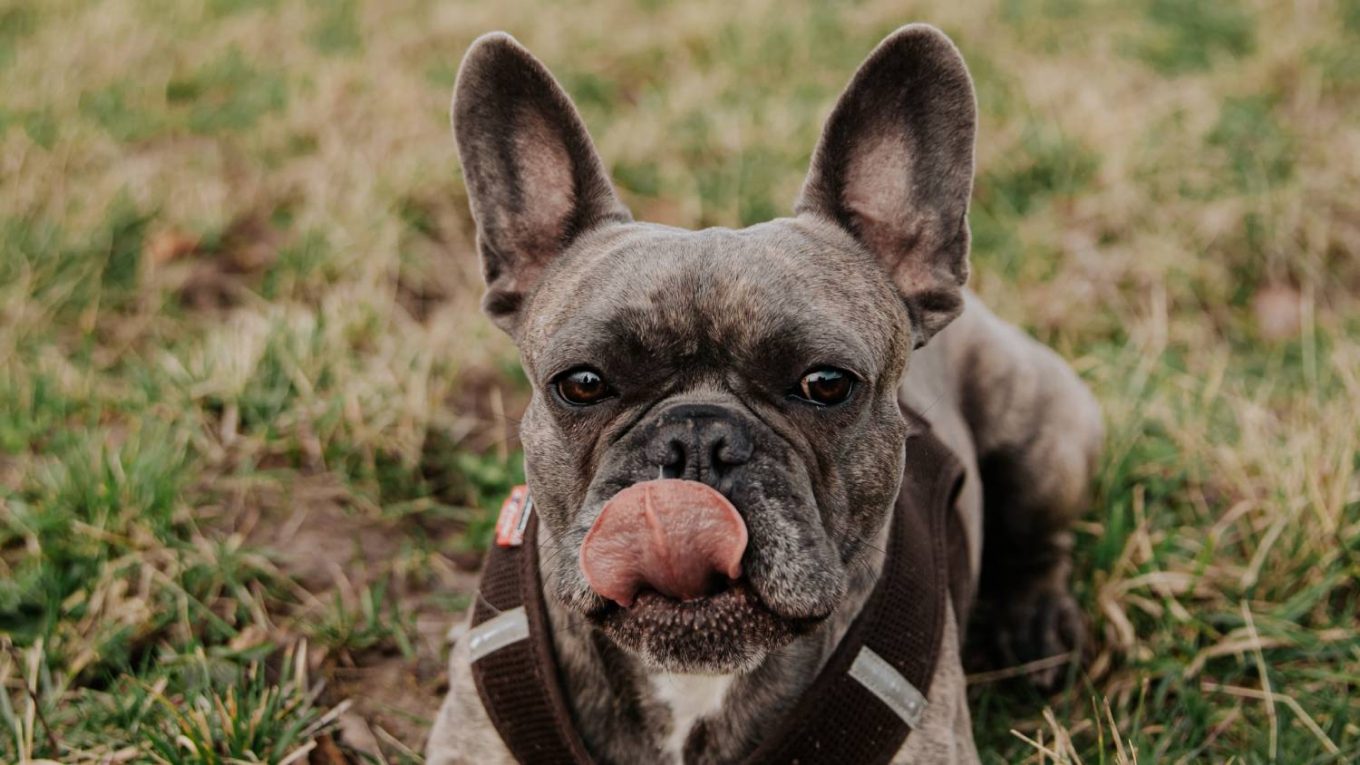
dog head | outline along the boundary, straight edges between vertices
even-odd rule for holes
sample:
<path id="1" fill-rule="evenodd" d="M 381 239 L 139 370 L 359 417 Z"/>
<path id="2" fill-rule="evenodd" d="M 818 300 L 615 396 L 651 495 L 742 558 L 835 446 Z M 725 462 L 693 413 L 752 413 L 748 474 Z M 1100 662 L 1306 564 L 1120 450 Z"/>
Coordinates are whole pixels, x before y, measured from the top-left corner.
<path id="1" fill-rule="evenodd" d="M 962 311 L 969 239 L 966 215 L 971 188 L 976 108 L 969 75 L 954 44 L 934 28 L 912 24 L 883 40 L 856 74 L 828 119 L 794 216 L 742 229 L 681 230 L 636 222 L 616 195 L 577 111 L 544 66 L 507 34 L 484 35 L 468 51 L 457 80 L 452 114 L 487 287 L 483 309 L 516 340 L 534 393 L 521 424 L 527 469 L 543 535 L 542 564 L 547 595 L 584 616 L 653 668 L 724 673 L 746 668 L 832 614 L 845 595 L 850 569 L 864 563 L 897 493 L 908 426 L 898 408 L 897 388 L 910 354 Z"/>

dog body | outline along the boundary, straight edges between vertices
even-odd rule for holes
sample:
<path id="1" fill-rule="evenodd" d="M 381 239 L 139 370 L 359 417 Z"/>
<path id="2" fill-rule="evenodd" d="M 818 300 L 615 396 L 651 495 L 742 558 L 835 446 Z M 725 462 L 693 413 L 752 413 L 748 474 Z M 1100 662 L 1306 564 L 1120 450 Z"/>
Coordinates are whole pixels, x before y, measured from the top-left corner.
<path id="1" fill-rule="evenodd" d="M 633 221 L 612 190 L 573 106 L 543 67 L 506 35 L 484 36 L 466 57 L 455 94 L 454 119 L 488 285 L 486 312 L 516 340 L 535 393 L 521 424 L 528 477 L 539 517 L 538 553 L 560 671 L 573 720 L 598 762 L 736 762 L 749 754 L 816 677 L 878 582 L 894 498 L 911 461 L 902 444 L 915 426 L 900 409 L 915 411 L 964 464 L 966 479 L 954 505 L 966 537 L 973 581 L 987 595 L 992 579 L 1006 587 L 990 613 L 1000 651 L 1012 660 L 1040 658 L 1076 648 L 1082 622 L 1068 591 L 1068 522 L 1080 511 L 1101 438 L 1099 413 L 1089 393 L 1058 356 L 1000 320 L 965 290 L 975 111 L 970 79 L 953 44 L 930 27 L 908 26 L 886 39 L 861 68 L 831 115 L 795 216 L 739 230 L 685 231 Z M 627 488 L 655 480 L 654 486 L 704 484 L 739 514 L 741 571 L 718 577 L 683 538 L 659 545 L 690 574 L 711 575 L 704 590 L 672 598 L 670 574 L 607 549 L 596 560 L 587 539 L 605 525 Z M 975 762 L 956 619 L 948 618 L 924 716 L 894 762 Z M 512 762 L 476 693 L 465 639 L 451 655 L 451 687 L 427 746 L 430 762 Z"/>

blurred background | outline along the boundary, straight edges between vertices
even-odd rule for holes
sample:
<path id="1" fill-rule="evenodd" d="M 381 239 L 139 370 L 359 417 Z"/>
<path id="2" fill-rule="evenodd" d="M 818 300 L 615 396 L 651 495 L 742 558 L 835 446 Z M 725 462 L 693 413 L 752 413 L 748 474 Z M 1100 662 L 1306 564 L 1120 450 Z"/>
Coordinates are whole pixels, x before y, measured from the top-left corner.
<path id="1" fill-rule="evenodd" d="M 1358 0 L 995 0 L 976 3 L 594 0 L 571 3 L 314 0 L 0 1 L 0 761 L 416 761 L 443 685 L 445 635 L 467 605 L 492 512 L 521 474 L 514 422 L 529 392 L 511 345 L 479 315 L 480 278 L 446 111 L 459 57 L 478 33 L 505 28 L 546 61 L 573 96 L 636 217 L 682 226 L 737 226 L 788 213 L 831 102 L 875 42 L 905 21 L 932 21 L 957 40 L 976 78 L 981 117 L 973 210 L 974 288 L 1000 313 L 1061 351 L 1099 395 L 1110 435 L 1092 510 L 1078 528 L 1076 591 L 1093 624 L 1093 660 L 1068 692 L 1041 698 L 1020 679 L 979 675 L 970 694 L 985 762 L 1348 762 L 1360 757 L 1360 9 Z"/>

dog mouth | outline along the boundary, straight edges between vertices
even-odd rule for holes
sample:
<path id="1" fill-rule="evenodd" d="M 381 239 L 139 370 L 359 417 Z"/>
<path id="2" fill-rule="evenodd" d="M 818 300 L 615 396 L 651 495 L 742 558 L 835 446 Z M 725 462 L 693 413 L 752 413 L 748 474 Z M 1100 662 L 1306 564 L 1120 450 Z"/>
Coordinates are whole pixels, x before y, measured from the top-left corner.
<path id="1" fill-rule="evenodd" d="M 586 616 L 610 638 L 655 667 L 671 671 L 728 672 L 751 668 L 768 652 L 805 633 L 822 618 L 799 618 L 780 614 L 762 599 L 759 585 L 742 569 L 750 541 L 746 521 L 728 498 L 707 484 L 675 479 L 661 479 L 634 484 L 615 495 L 602 508 L 579 549 L 579 565 L 587 584 L 601 600 Z"/>
<path id="2" fill-rule="evenodd" d="M 768 653 L 811 631 L 824 617 L 792 618 L 779 615 L 764 604 L 746 578 L 720 583 L 712 593 L 698 598 L 680 599 L 649 589 L 640 590 L 629 607 L 609 602 L 587 614 L 587 618 L 617 644 L 633 652 L 655 667 L 669 671 L 720 673 L 747 670 Z"/>

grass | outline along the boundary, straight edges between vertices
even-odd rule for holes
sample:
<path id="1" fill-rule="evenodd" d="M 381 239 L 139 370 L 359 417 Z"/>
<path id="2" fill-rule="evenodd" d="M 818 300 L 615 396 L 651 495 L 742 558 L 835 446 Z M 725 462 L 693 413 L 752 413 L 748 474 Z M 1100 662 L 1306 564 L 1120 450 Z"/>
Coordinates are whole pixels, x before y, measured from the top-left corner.
<path id="1" fill-rule="evenodd" d="M 512 347 L 477 314 L 480 280 L 445 112 L 458 57 L 477 33 L 505 27 L 542 56 L 570 89 L 637 217 L 685 226 L 741 225 L 787 211 L 832 98 L 876 40 L 905 21 L 931 20 L 958 39 L 977 80 L 981 113 L 973 285 L 995 309 L 1063 352 L 1099 395 L 1111 431 L 1092 510 L 1079 527 L 1077 589 L 1093 627 L 1093 661 L 1066 692 L 1044 699 L 1020 682 L 978 682 L 972 692 L 975 729 L 985 762 L 1351 762 L 1360 750 L 1360 163 L 1360 3 L 1001 0 L 989 3 L 695 3 L 599 0 L 562 7 L 523 0 L 496 3 L 111 0 L 100 4 L 0 0 L 0 635 L 0 761 L 294 762 L 344 753 L 414 762 L 437 703 L 443 634 L 465 605 L 490 509 L 520 476 L 512 424 L 526 393 Z"/>

